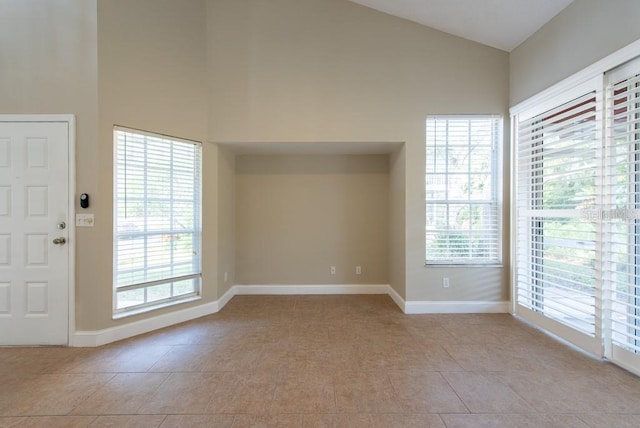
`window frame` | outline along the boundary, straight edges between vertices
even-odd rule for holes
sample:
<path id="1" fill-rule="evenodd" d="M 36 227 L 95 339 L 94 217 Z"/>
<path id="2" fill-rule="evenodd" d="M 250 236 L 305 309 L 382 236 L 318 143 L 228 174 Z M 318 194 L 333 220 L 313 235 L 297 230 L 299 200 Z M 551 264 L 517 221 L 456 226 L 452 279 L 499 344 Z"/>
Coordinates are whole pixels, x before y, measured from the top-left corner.
<path id="1" fill-rule="evenodd" d="M 425 266 L 439 266 L 484 267 L 501 267 L 503 262 L 503 227 L 502 206 L 503 172 L 502 165 L 503 127 L 504 119 L 502 115 L 496 114 L 462 114 L 458 115 L 428 115 L 426 121 L 425 156 L 425 180 L 424 184 L 425 218 Z M 429 199 L 429 179 L 435 177 L 444 177 L 445 183 L 450 173 L 428 173 L 427 165 L 429 161 L 429 131 L 430 121 L 446 120 L 469 121 L 483 119 L 491 121 L 492 133 L 493 138 L 491 142 L 492 154 L 490 165 L 490 181 L 492 186 L 490 199 L 480 200 L 474 200 L 470 198 L 465 201 L 448 198 L 440 199 Z M 429 210 L 438 204 L 447 206 L 463 204 L 476 205 L 489 205 L 495 213 L 495 257 L 485 259 L 470 257 L 429 258 Z M 466 176 L 479 175 L 476 171 L 472 174 L 470 169 Z M 446 142 L 445 151 L 449 146 L 449 141 Z M 468 148 L 472 144 L 468 138 Z M 473 236 L 470 233 L 464 236 Z"/>
<path id="2" fill-rule="evenodd" d="M 116 125 L 113 128 L 114 152 L 113 181 L 113 267 L 112 314 L 113 320 L 170 306 L 200 299 L 202 294 L 202 142 Z M 144 188 L 142 200 L 144 214 L 136 219 L 143 222 L 142 230 L 138 227 L 126 233 L 119 233 L 119 197 L 127 198 L 126 189 L 124 195 L 119 190 L 119 180 L 123 179 L 119 172 L 120 163 L 119 156 L 124 156 L 119 145 L 119 136 L 124 133 L 144 141 L 144 167 L 138 169 L 143 171 Z M 147 211 L 149 202 L 148 174 L 150 170 L 146 162 L 149 151 L 148 143 L 155 145 L 167 143 L 169 150 L 164 152 L 156 148 L 151 154 L 167 153 L 170 158 L 164 160 L 170 164 L 171 190 L 169 190 L 170 213 L 168 218 L 164 215 L 150 216 Z M 191 227 L 186 229 L 174 215 L 174 203 L 185 203 L 184 199 L 176 199 L 174 186 L 175 174 L 183 165 L 176 165 L 174 144 L 177 147 L 189 145 L 194 147 L 193 157 L 188 159 L 193 162 L 193 169 L 186 169 L 188 175 L 193 175 L 192 188 Z M 171 262 L 154 265 L 156 269 L 163 268 L 172 270 L 181 264 L 174 259 L 176 252 L 174 248 L 183 236 L 188 234 L 192 256 L 192 261 L 180 263 L 191 267 L 191 273 L 171 275 L 157 279 L 146 280 L 150 269 L 147 265 L 150 250 L 159 248 L 158 244 L 148 244 L 152 237 L 165 246 L 169 245 Z M 143 243 L 135 249 L 144 251 L 145 266 L 131 271 L 143 273 L 145 280 L 126 284 L 118 284 L 118 274 L 123 271 L 119 267 L 119 242 L 126 239 L 144 239 Z M 144 302 L 121 307 L 118 304 L 118 294 L 132 290 L 143 290 Z M 170 296 L 149 301 L 148 292 L 151 288 L 169 284 Z M 191 281 L 187 292 L 176 291 L 176 283 Z M 154 222 L 162 223 L 168 221 L 169 227 L 151 229 Z M 168 201 L 161 199 L 155 203 Z"/>

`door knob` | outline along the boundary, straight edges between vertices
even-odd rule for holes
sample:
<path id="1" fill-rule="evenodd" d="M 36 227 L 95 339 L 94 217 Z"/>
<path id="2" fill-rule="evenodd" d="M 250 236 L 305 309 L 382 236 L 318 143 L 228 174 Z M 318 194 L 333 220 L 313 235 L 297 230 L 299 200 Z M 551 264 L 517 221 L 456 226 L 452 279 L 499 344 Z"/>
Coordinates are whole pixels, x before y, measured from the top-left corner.
<path id="1" fill-rule="evenodd" d="M 57 245 L 62 245 L 66 243 L 66 239 L 64 237 L 61 237 L 53 239 L 53 243 Z"/>

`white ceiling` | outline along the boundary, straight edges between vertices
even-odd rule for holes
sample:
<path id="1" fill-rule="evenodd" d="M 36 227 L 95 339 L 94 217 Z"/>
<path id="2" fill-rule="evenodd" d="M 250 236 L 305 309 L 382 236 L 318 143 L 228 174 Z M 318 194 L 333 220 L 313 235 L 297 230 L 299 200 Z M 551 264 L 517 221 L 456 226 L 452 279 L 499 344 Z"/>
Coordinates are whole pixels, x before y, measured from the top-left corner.
<path id="1" fill-rule="evenodd" d="M 571 3 L 574 0 L 349 0 L 357 3 L 393 15 L 403 18 L 461 37 L 510 52 Z"/>

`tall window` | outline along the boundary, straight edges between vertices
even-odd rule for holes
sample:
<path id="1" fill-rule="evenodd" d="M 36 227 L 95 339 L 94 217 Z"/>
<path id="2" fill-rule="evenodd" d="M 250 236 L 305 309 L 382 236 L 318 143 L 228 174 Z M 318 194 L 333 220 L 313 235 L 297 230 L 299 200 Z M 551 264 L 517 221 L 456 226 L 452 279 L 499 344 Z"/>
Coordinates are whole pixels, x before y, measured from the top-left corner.
<path id="1" fill-rule="evenodd" d="M 194 298 L 200 295 L 201 267 L 201 145 L 195 142 L 118 127 L 114 128 L 115 151 L 114 218 L 114 315 L 147 310 Z"/>
<path id="2" fill-rule="evenodd" d="M 595 90 L 588 89 L 578 95 L 573 95 L 553 108 L 520 121 L 518 128 L 520 145 L 517 150 L 519 167 L 518 187 L 518 237 L 515 242 L 518 253 L 518 304 L 593 337 L 596 329 L 595 302 L 596 262 L 596 223 L 585 221 L 584 213 L 595 208 L 598 170 L 597 149 L 597 98 Z"/>
<path id="3" fill-rule="evenodd" d="M 604 206 L 609 214 L 605 238 L 609 256 L 603 264 L 604 276 L 608 282 L 605 295 L 608 299 L 606 309 L 610 314 L 610 336 L 613 360 L 623 359 L 630 354 L 640 356 L 640 58 L 606 74 L 607 122 L 606 126 L 608 138 L 605 159 L 606 170 L 604 188 L 606 193 Z M 636 364 L 640 365 L 635 357 Z"/>
<path id="4" fill-rule="evenodd" d="M 426 194 L 426 264 L 491 264 L 500 263 L 500 212 L 498 200 L 499 179 L 498 174 L 498 149 L 501 136 L 501 118 L 497 116 L 429 116 L 427 122 L 425 196 Z"/>
<path id="5" fill-rule="evenodd" d="M 514 115 L 516 161 L 515 196 L 517 202 L 517 234 L 515 238 L 515 313 L 592 352 L 603 356 L 640 374 L 640 57 L 589 79 L 582 79 L 572 87 L 564 83 L 558 91 L 529 102 Z"/>

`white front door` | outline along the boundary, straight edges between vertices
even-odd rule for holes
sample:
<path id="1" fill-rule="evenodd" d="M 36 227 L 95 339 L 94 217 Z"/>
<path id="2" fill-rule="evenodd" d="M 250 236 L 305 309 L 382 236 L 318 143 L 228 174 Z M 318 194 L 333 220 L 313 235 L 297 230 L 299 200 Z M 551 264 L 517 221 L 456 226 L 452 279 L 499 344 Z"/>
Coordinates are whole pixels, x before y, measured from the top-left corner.
<path id="1" fill-rule="evenodd" d="M 68 343 L 69 313 L 69 247 L 66 242 L 69 238 L 69 122 L 0 122 L 0 345 L 47 345 Z"/>

